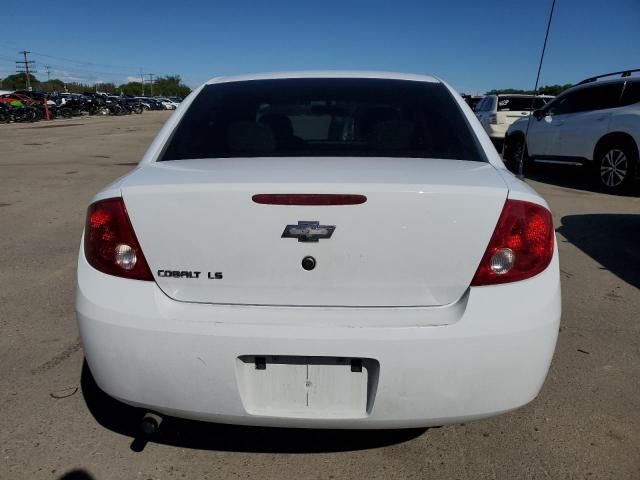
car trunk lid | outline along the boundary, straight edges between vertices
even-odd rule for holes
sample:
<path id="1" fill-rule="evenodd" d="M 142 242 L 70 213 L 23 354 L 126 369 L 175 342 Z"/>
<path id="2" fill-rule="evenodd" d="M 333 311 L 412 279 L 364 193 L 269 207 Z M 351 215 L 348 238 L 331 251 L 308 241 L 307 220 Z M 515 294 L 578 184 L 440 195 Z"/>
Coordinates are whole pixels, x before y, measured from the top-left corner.
<path id="1" fill-rule="evenodd" d="M 492 165 L 482 162 L 410 158 L 282 158 L 277 157 L 192 160 L 160 162 L 139 168 L 123 182 L 122 193 L 131 222 L 159 287 L 172 299 L 188 302 L 263 305 L 332 306 L 430 306 L 451 304 L 461 297 L 468 288 L 490 238 L 508 193 L 505 184 Z M 364 203 L 345 205 L 274 205 L 254 202 L 254 194 L 347 194 L 367 197 Z M 312 256 L 316 266 L 309 271 L 302 267 L 303 258 Z M 310 231 L 317 241 L 299 241 Z"/>

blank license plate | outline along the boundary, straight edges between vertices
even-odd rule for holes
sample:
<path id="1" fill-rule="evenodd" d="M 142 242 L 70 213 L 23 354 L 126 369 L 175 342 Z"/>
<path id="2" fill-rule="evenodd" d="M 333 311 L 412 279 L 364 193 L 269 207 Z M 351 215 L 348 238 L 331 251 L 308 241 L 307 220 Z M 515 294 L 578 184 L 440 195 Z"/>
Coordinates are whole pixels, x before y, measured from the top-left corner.
<path id="1" fill-rule="evenodd" d="M 325 357 L 255 356 L 243 356 L 238 359 L 238 376 L 240 391 L 245 408 L 249 413 L 258 415 L 315 418 L 360 418 L 366 416 L 370 406 L 371 391 L 378 368 L 376 360 Z"/>

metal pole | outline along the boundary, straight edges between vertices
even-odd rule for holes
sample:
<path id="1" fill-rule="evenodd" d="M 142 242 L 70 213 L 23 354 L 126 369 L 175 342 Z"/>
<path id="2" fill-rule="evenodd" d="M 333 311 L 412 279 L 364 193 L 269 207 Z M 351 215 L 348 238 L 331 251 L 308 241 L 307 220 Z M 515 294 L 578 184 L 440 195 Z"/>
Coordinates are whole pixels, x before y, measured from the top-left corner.
<path id="1" fill-rule="evenodd" d="M 517 177 L 524 180 L 524 170 L 523 166 L 524 160 L 524 154 L 526 147 L 527 138 L 533 112 L 533 106 L 537 93 L 540 75 L 547 44 L 551 24 L 555 7 L 556 0 L 552 0 L 552 3 L 549 15 L 543 46 L 541 54 L 536 79 L 534 89 L 534 95 L 532 101 L 532 109 L 528 117 L 527 125 L 525 133 L 525 143 L 520 154 L 518 165 L 518 170 Z"/>

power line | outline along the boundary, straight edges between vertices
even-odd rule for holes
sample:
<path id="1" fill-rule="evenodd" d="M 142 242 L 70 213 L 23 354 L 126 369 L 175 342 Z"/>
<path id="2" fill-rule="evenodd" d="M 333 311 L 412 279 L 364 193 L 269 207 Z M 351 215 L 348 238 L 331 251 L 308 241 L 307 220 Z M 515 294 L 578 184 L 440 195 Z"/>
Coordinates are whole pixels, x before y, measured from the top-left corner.
<path id="1" fill-rule="evenodd" d="M 91 67 L 95 66 L 99 67 L 123 69 L 129 70 L 127 72 L 111 71 L 105 71 L 82 68 L 75 67 L 71 67 L 71 72 L 76 73 L 80 72 L 104 75 L 114 75 L 133 76 L 136 69 L 135 67 L 122 65 L 114 65 L 104 64 L 81 60 L 76 60 L 65 57 L 63 57 L 35 52 L 31 52 L 32 55 L 45 57 L 54 59 L 65 62 L 73 63 L 82 67 Z M 171 75 L 167 73 L 162 73 L 160 74 L 153 74 L 156 75 Z M 64 68 L 57 65 L 62 69 Z"/>
<path id="2" fill-rule="evenodd" d="M 77 60 L 64 57 L 47 54 L 36 52 L 31 52 L 33 55 L 38 56 L 49 58 L 65 62 L 77 64 L 81 66 L 93 66 L 109 68 L 115 68 L 134 69 L 130 66 L 117 65 L 105 64 L 81 60 Z"/>
<path id="3" fill-rule="evenodd" d="M 31 51 L 27 54 L 38 57 L 45 57 L 54 59 L 64 63 L 71 63 L 77 66 L 68 67 L 55 63 L 48 63 L 48 70 L 46 70 L 49 79 L 51 74 L 72 78 L 72 81 L 76 81 L 94 83 L 101 77 L 108 77 L 122 76 L 128 81 L 130 77 L 138 77 L 138 73 L 133 73 L 137 70 L 129 66 L 104 64 L 75 59 Z M 121 71 L 115 71 L 95 70 L 83 67 L 101 66 L 107 68 L 116 68 L 127 69 L 127 72 Z M 155 74 L 150 77 L 151 82 L 161 76 L 175 75 L 172 73 L 165 73 Z M 141 83 L 145 84 L 145 77 L 149 77 L 149 74 L 143 74 L 140 70 Z M 5 59 L 13 62 L 16 57 L 12 58 L 5 55 L 0 55 L 0 59 Z M 35 62 L 30 63 L 29 74 L 38 73 L 31 67 Z M 26 73 L 21 71 L 18 73 Z"/>

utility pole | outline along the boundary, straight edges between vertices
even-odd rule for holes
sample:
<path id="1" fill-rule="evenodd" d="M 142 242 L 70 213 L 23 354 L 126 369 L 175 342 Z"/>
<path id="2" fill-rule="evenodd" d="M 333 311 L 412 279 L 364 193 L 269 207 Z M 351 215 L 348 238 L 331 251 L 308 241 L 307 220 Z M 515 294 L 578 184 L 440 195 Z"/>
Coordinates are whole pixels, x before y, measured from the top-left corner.
<path id="1" fill-rule="evenodd" d="M 24 56 L 24 61 L 16 61 L 16 73 L 25 73 L 26 77 L 26 86 L 27 90 L 31 91 L 32 89 L 30 78 L 31 73 L 37 73 L 37 71 L 33 70 L 31 66 L 36 63 L 33 61 L 29 61 L 27 55 L 32 52 L 26 50 L 18 52 Z"/>
<path id="2" fill-rule="evenodd" d="M 156 74 L 152 73 L 150 73 L 145 75 L 149 76 L 150 90 L 150 96 L 153 97 L 153 76 Z"/>
<path id="3" fill-rule="evenodd" d="M 141 86 L 142 90 L 141 95 L 144 96 L 144 77 L 143 72 L 141 67 L 140 69 Z"/>
<path id="4" fill-rule="evenodd" d="M 47 86 L 50 91 L 51 91 L 50 78 L 51 71 L 51 67 L 49 65 L 45 65 L 45 71 L 47 75 Z"/>

